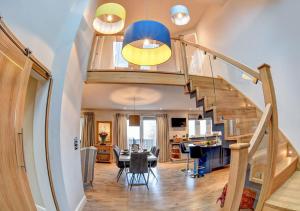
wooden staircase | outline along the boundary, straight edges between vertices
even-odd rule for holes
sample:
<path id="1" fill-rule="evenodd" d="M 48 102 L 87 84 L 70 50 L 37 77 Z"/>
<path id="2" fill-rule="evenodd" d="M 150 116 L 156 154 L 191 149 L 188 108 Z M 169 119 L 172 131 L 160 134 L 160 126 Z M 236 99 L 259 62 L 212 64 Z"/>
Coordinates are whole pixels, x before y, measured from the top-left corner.
<path id="1" fill-rule="evenodd" d="M 189 79 L 188 89 L 192 97 L 196 97 L 197 106 L 203 106 L 203 110 L 204 116 L 208 116 L 207 113 L 212 111 L 213 115 L 213 124 L 223 124 L 224 132 L 224 139 L 230 141 L 249 142 L 253 134 L 260 119 L 261 113 L 257 107 L 248 99 L 244 96 L 236 89 L 230 84 L 222 78 L 215 78 L 200 76 L 190 76 Z M 231 136 L 228 135 L 227 124 L 229 120 L 235 120 L 238 134 Z"/>
<path id="2" fill-rule="evenodd" d="M 229 83 L 221 78 L 215 78 L 200 76 L 189 76 L 189 82 L 187 85 L 187 89 L 190 96 L 196 98 L 196 103 L 198 107 L 203 107 L 203 117 L 211 117 L 213 120 L 213 128 L 216 126 L 221 127 L 224 133 L 224 141 L 230 143 L 249 143 L 263 114 L 259 108 Z M 280 210 L 286 210 L 284 209 L 277 209 L 279 205 L 284 204 L 279 195 L 291 192 L 285 189 L 290 187 L 293 182 L 289 182 L 290 180 L 299 185 L 300 181 L 296 181 L 297 176 L 300 180 L 300 173 L 298 172 L 295 173 L 297 166 L 298 156 L 289 143 L 288 139 L 279 130 L 279 139 L 277 155 L 277 161 L 275 173 L 275 177 L 272 183 L 272 193 L 275 192 L 262 208 L 267 211 Z M 264 170 L 266 167 L 268 134 L 263 138 L 267 141 L 262 141 L 261 145 L 249 161 L 250 167 L 250 171 L 249 178 L 245 179 L 258 184 L 263 184 L 264 174 Z M 226 130 L 227 126 L 229 120 L 235 120 L 239 134 L 234 136 L 229 136 Z M 300 204 L 300 200 L 294 204 L 298 205 Z M 285 209 L 288 210 L 296 210 L 298 209 Z M 277 208 L 273 209 L 276 204 Z M 299 194 L 300 192 L 300 188 L 298 188 Z M 299 205 L 298 210 L 300 210 Z"/>

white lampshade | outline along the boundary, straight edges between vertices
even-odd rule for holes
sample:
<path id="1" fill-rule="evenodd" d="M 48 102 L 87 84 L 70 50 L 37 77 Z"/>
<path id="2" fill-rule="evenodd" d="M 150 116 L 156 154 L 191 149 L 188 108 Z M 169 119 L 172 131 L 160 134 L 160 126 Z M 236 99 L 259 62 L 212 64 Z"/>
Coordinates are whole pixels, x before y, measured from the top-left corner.
<path id="1" fill-rule="evenodd" d="M 177 25 L 185 25 L 190 21 L 190 17 L 188 8 L 186 6 L 182 5 L 176 5 L 172 7 L 170 11 L 171 15 L 172 22 Z"/>

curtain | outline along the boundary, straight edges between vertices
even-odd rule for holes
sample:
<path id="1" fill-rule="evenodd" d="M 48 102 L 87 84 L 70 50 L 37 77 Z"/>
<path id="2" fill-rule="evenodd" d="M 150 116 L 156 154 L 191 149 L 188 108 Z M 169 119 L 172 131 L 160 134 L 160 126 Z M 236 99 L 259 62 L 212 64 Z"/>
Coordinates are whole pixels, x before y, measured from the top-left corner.
<path id="1" fill-rule="evenodd" d="M 158 114 L 157 117 L 157 142 L 160 149 L 159 162 L 168 162 L 169 160 L 169 133 L 168 118 L 167 114 Z"/>
<path id="2" fill-rule="evenodd" d="M 127 118 L 126 114 L 122 114 L 118 113 L 116 115 L 116 132 L 117 130 L 116 137 L 116 142 L 117 146 L 121 148 L 122 149 L 126 149 L 128 147 L 127 140 Z"/>
<path id="3" fill-rule="evenodd" d="M 81 147 L 87 147 L 94 146 L 95 140 L 95 120 L 94 113 L 92 112 L 84 112 L 83 115 L 83 121 L 82 138 Z"/>

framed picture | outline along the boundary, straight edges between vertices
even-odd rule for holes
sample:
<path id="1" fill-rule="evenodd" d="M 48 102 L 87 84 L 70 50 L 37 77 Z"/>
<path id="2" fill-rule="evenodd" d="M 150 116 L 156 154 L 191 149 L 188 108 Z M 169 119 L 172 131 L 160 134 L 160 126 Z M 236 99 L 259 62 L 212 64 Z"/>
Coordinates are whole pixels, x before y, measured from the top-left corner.
<path id="1" fill-rule="evenodd" d="M 112 141 L 112 121 L 97 121 L 96 124 L 96 130 L 97 134 L 96 135 L 97 139 L 96 137 L 97 142 L 95 143 L 98 143 L 96 144 L 103 143 L 101 138 L 99 134 L 104 132 L 107 133 L 107 137 L 106 135 L 105 140 L 104 142 L 107 143 L 111 143 Z"/>

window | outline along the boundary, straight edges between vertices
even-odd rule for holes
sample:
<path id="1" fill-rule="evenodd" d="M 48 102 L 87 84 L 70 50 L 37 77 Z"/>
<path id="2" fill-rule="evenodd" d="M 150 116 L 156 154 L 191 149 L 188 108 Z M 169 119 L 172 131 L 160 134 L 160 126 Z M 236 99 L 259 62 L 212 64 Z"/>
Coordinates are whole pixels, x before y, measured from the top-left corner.
<path id="1" fill-rule="evenodd" d="M 153 117 L 144 117 L 143 120 L 142 124 L 143 130 L 143 148 L 145 148 L 149 150 L 151 149 L 151 147 L 156 145 L 156 119 Z"/>
<path id="2" fill-rule="evenodd" d="M 189 137 L 195 137 L 204 136 L 212 133 L 212 120 L 210 119 L 206 119 L 200 120 L 190 119 L 188 124 L 189 132 Z"/>
<path id="3" fill-rule="evenodd" d="M 140 141 L 140 126 L 129 126 L 129 120 L 127 120 L 127 141 L 129 145 L 134 144 L 132 143 L 137 144 L 141 144 Z"/>
<path id="4" fill-rule="evenodd" d="M 127 120 L 127 141 L 129 146 L 134 143 L 139 144 L 143 149 L 147 149 L 150 150 L 152 146 L 156 146 L 156 118 L 154 117 L 141 117 L 141 125 L 139 126 L 129 126 L 129 120 Z"/>
<path id="5" fill-rule="evenodd" d="M 128 66 L 128 63 L 123 57 L 121 52 L 122 48 L 122 42 L 116 41 L 114 41 L 113 44 L 114 63 L 114 67 L 125 68 L 129 67 Z"/>

